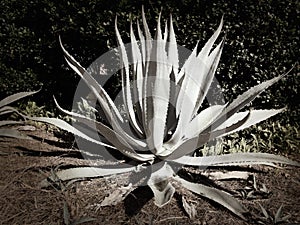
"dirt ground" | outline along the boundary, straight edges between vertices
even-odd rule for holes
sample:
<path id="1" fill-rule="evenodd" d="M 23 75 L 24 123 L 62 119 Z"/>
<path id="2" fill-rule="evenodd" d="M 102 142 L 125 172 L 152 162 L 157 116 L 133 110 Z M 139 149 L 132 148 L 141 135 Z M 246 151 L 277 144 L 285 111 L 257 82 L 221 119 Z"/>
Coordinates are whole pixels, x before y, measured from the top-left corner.
<path id="1" fill-rule="evenodd" d="M 145 187 L 137 189 L 122 202 L 114 206 L 99 206 L 103 199 L 127 181 L 126 175 L 77 181 L 64 186 L 44 188 L 40 187 L 40 182 L 55 169 L 81 165 L 86 165 L 87 161 L 82 158 L 79 152 L 68 143 L 56 137 L 44 129 L 40 128 L 34 131 L 23 131 L 32 136 L 34 140 L 19 140 L 8 138 L 0 138 L 0 220 L 0 224 L 30 224 L 34 225 L 41 224 L 75 224 L 85 217 L 96 219 L 82 224 L 205 224 L 209 225 L 224 224 L 234 224 L 238 225 L 249 224 L 234 215 L 224 208 L 196 195 L 185 194 L 187 201 L 195 206 L 197 211 L 196 216 L 191 220 L 182 208 L 181 197 L 177 194 L 168 205 L 162 208 L 155 206 L 150 189 Z M 270 194 L 258 196 L 253 199 L 239 199 L 255 217 L 263 216 L 259 207 L 259 203 L 273 216 L 281 205 L 283 216 L 290 215 L 289 222 L 281 224 L 300 224 L 300 169 L 293 167 L 273 168 L 265 166 L 255 167 L 258 171 L 255 175 L 257 184 L 261 187 L 264 183 Z M 245 187 L 251 185 L 251 181 L 238 181 L 223 181 L 218 184 L 238 195 L 238 189 L 246 190 Z M 288 155 L 289 158 L 300 161 L 300 155 Z M 102 165 L 106 163 L 95 159 L 94 164 Z M 70 220 L 66 221 L 67 215 L 65 211 L 69 212 Z M 251 224 L 260 224 L 257 220 Z M 273 224 L 269 221 L 264 224 Z"/>

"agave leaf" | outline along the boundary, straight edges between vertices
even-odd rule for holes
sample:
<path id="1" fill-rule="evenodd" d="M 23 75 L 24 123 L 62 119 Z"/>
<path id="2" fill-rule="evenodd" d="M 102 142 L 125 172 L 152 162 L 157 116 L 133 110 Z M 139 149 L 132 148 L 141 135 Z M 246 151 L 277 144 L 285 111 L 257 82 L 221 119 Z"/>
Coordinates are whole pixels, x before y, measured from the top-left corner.
<path id="1" fill-rule="evenodd" d="M 13 129 L 9 129 L 1 128 L 0 131 L 0 137 L 8 137 L 21 139 L 25 139 L 32 140 L 32 138 L 18 131 Z"/>
<path id="2" fill-rule="evenodd" d="M 251 88 L 247 91 L 240 95 L 231 103 L 228 106 L 224 111 L 223 113 L 219 115 L 219 117 L 215 120 L 213 124 L 204 131 L 202 132 L 208 132 L 206 131 L 212 130 L 216 128 L 223 123 L 233 115 L 253 100 L 261 93 L 269 87 L 278 81 L 283 77 L 288 74 L 291 70 L 286 73 L 277 77 L 271 79 L 261 83 Z"/>
<path id="3" fill-rule="evenodd" d="M 145 40 L 147 41 L 146 44 L 146 61 L 149 62 L 150 52 L 151 52 L 152 44 L 151 40 L 152 40 L 151 34 L 148 26 L 147 21 L 145 16 L 144 7 L 142 7 L 142 21 L 144 29 L 145 35 Z"/>
<path id="4" fill-rule="evenodd" d="M 137 147 L 137 148 L 141 148 L 141 149 L 146 147 L 146 146 L 145 142 L 139 139 L 137 139 L 133 137 L 121 127 L 117 120 L 113 119 L 111 120 L 111 124 L 114 130 L 121 136 L 130 144 Z M 112 118 L 115 118 L 114 114 L 111 114 Z"/>
<path id="5" fill-rule="evenodd" d="M 66 225 L 70 225 L 70 215 L 68 207 L 66 202 L 64 200 L 63 214 L 64 220 L 64 224 Z"/>
<path id="6" fill-rule="evenodd" d="M 227 172 L 221 171 L 204 171 L 204 172 L 200 174 L 209 177 L 210 179 L 217 180 L 223 180 L 234 179 L 238 179 L 247 180 L 249 177 L 251 173 L 244 171 L 225 171 Z"/>
<path id="7" fill-rule="evenodd" d="M 250 89 L 239 96 L 230 104 L 229 105 L 227 109 L 226 108 L 227 116 L 229 117 L 249 103 L 262 92 L 267 88 L 269 87 L 278 81 L 284 76 L 287 74 L 287 73 L 283 75 L 281 75 L 279 76 L 261 83 L 251 88 Z"/>
<path id="8" fill-rule="evenodd" d="M 102 142 L 96 140 L 88 136 L 71 125 L 64 121 L 60 119 L 56 118 L 38 117 L 29 117 L 27 118 L 36 121 L 47 123 L 55 126 L 61 129 L 71 133 L 77 136 L 87 140 L 96 144 L 103 145 L 101 146 L 109 147 L 114 149 L 115 147 L 112 146 Z"/>
<path id="9" fill-rule="evenodd" d="M 192 52 L 184 63 L 177 76 L 176 77 L 176 81 L 177 83 L 183 78 L 186 73 L 186 69 L 190 67 L 191 65 L 191 63 L 194 57 L 197 57 L 197 52 L 199 41 L 198 41 Z M 180 105 L 181 105 L 181 103 L 177 104 Z"/>
<path id="10" fill-rule="evenodd" d="M 179 57 L 178 52 L 176 39 L 173 25 L 172 16 L 171 14 L 170 16 L 170 30 L 169 35 L 168 52 L 168 62 L 171 66 L 172 64 L 172 69 L 174 72 L 174 74 L 178 74 L 179 62 Z M 165 32 L 164 38 L 166 38 L 166 36 L 167 32 Z"/>
<path id="11" fill-rule="evenodd" d="M 2 126 L 11 125 L 22 124 L 25 122 L 21 121 L 16 121 L 6 120 L 4 121 L 0 121 L 0 127 Z"/>
<path id="12" fill-rule="evenodd" d="M 231 154 L 211 156 L 199 157 L 184 156 L 180 158 L 173 160 L 173 161 L 183 165 L 196 166 L 201 166 L 205 167 L 210 166 L 226 166 L 247 165 L 251 165 L 258 164 L 266 165 L 275 166 L 273 163 L 285 164 L 299 167 L 300 163 L 295 161 L 290 160 L 285 157 L 278 155 L 271 154 L 265 153 L 231 153 Z"/>
<path id="13" fill-rule="evenodd" d="M 167 143 L 164 147 L 166 148 L 165 152 L 160 156 L 166 157 L 167 155 L 168 159 L 176 159 L 189 154 L 193 152 L 198 148 L 202 146 L 209 141 L 214 139 L 224 134 L 226 134 L 236 129 L 245 123 L 248 119 L 250 115 L 250 111 L 244 118 L 234 124 L 233 124 L 228 127 L 223 128 L 225 129 L 220 129 L 210 132 L 206 133 L 202 133 L 196 137 L 189 139 L 184 139 L 176 145 L 171 145 L 170 147 Z"/>
<path id="14" fill-rule="evenodd" d="M 174 172 L 170 166 L 166 163 L 161 167 L 161 168 L 156 171 L 152 173 L 148 181 L 147 180 L 147 184 L 151 189 L 154 195 L 155 200 L 155 204 L 160 207 L 162 207 L 168 203 L 172 198 L 175 192 L 175 188 L 173 187 L 169 181 L 169 178 L 173 176 Z"/>
<path id="15" fill-rule="evenodd" d="M 121 63 L 124 65 L 125 69 L 125 75 L 123 69 L 121 70 L 122 82 L 122 89 L 124 101 L 129 120 L 131 123 L 135 131 L 142 135 L 142 133 L 141 129 L 138 124 L 136 119 L 135 114 L 133 107 L 132 96 L 130 83 L 129 72 L 129 63 L 128 58 L 125 47 L 120 34 L 117 27 L 117 18 L 115 21 L 115 26 L 116 34 L 119 46 L 120 46 L 121 59 Z M 135 58 L 138 54 L 140 52 L 136 49 L 132 49 L 133 51 L 132 53 Z M 135 66 L 137 64 L 133 61 Z"/>
<path id="16" fill-rule="evenodd" d="M 190 58 L 189 66 L 185 70 L 186 73 L 183 80 L 181 89 L 180 89 L 178 97 L 178 101 L 176 106 L 179 113 L 178 118 L 178 123 L 176 129 L 169 142 L 169 144 L 176 143 L 182 138 L 184 132 L 187 125 L 191 120 L 195 105 L 197 100 L 198 94 L 202 87 L 200 85 L 199 80 L 199 76 L 201 76 L 204 71 L 205 67 L 204 62 L 198 60 L 195 56 Z"/>
<path id="17" fill-rule="evenodd" d="M 197 136 L 215 120 L 218 115 L 222 113 L 222 112 L 226 106 L 227 105 L 213 105 L 201 111 L 188 125 L 186 129 L 185 136 L 185 137 L 190 138 Z M 240 118 L 239 120 L 235 120 L 237 121 L 241 120 Z"/>
<path id="18" fill-rule="evenodd" d="M 177 128 L 174 133 L 170 141 L 170 144 L 178 142 L 182 136 L 186 129 L 187 124 L 191 121 L 193 116 L 194 116 L 202 102 L 207 92 L 212 80 L 213 76 L 218 64 L 221 54 L 224 41 L 221 42 L 211 54 L 211 58 L 208 57 L 211 48 L 218 36 L 221 30 L 223 22 L 223 18 L 217 30 L 214 34 L 205 45 L 197 57 L 193 57 L 189 58 L 189 62 L 188 66 L 183 69 L 186 74 L 183 81 L 182 88 L 179 94 L 178 98 L 179 116 Z"/>
<path id="19" fill-rule="evenodd" d="M 147 93 L 147 77 L 148 65 L 150 57 L 150 53 L 152 44 L 150 39 L 145 39 L 144 35 L 143 35 L 139 25 L 139 22 L 137 21 L 138 34 L 139 36 L 141 47 L 141 51 L 143 70 L 142 90 L 142 101 L 138 104 L 140 104 L 142 109 L 143 109 L 142 118 L 141 117 L 144 130 L 147 135 L 148 129 L 148 122 L 147 118 L 153 116 L 152 113 L 153 112 L 152 105 L 149 111 L 147 105 L 148 103 L 149 105 L 148 99 L 149 95 Z M 149 116 L 149 112 L 152 114 Z"/>
<path id="20" fill-rule="evenodd" d="M 152 39 L 151 37 L 151 33 L 150 33 L 148 25 L 146 19 L 143 5 L 142 7 L 142 20 L 144 28 L 146 39 L 146 40 L 150 40 Z"/>
<path id="21" fill-rule="evenodd" d="M 4 106 L 0 108 L 0 115 L 2 115 L 15 112 L 18 113 L 18 109 L 17 111 L 15 108 L 8 106 Z"/>
<path id="22" fill-rule="evenodd" d="M 67 62 L 72 69 L 79 74 L 79 75 L 86 83 L 93 93 L 97 98 L 103 109 L 107 118 L 108 118 L 110 123 L 116 132 L 120 135 L 126 137 L 126 140 L 132 144 L 136 145 L 144 148 L 145 144 L 139 140 L 136 139 L 131 136 L 121 128 L 120 123 L 124 123 L 122 117 L 119 112 L 112 100 L 106 92 L 92 76 L 69 54 L 64 48 L 60 39 L 61 46 L 65 54 Z"/>
<path id="23" fill-rule="evenodd" d="M 57 171 L 57 172 L 41 182 L 40 186 L 43 187 L 47 187 L 51 184 L 46 180 L 48 179 L 52 180 L 54 182 L 59 181 L 63 181 L 81 178 L 91 178 L 108 176 L 116 174 L 120 174 L 135 171 L 137 167 L 133 166 L 132 167 L 120 168 L 107 168 L 87 167 L 83 167 L 73 168 Z"/>
<path id="24" fill-rule="evenodd" d="M 146 59 L 146 53 L 147 55 L 146 48 L 146 41 L 144 36 L 141 30 L 138 19 L 137 21 L 137 25 L 138 35 L 140 42 L 141 46 L 140 47 L 141 51 L 140 49 L 142 60 L 143 72 L 143 76 L 145 76 L 146 75 L 145 70 L 147 62 Z"/>
<path id="25" fill-rule="evenodd" d="M 248 120 L 241 126 L 234 130 L 221 136 L 224 136 L 237 131 L 242 130 L 251 126 L 267 119 L 285 110 L 285 108 L 281 108 L 283 109 L 274 110 L 276 109 L 270 110 L 251 110 L 251 113 Z M 226 127 L 230 126 L 236 121 L 238 121 L 245 117 L 249 112 L 250 111 L 246 112 L 242 112 L 236 113 L 228 119 L 216 129 L 223 129 Z"/>
<path id="26" fill-rule="evenodd" d="M 229 194 L 223 191 L 197 183 L 193 183 L 185 180 L 179 177 L 180 176 L 175 176 L 174 179 L 180 183 L 183 187 L 193 192 L 209 199 L 216 202 L 225 207 L 241 218 L 245 220 L 247 220 L 245 216 L 246 213 L 248 213 L 248 210 L 240 203 L 233 197 Z"/>
<path id="27" fill-rule="evenodd" d="M 163 38 L 163 40 L 165 44 L 166 48 L 167 48 L 168 41 L 167 43 L 168 35 L 168 25 L 166 20 L 165 23 L 165 28 Z"/>
<path id="28" fill-rule="evenodd" d="M 101 122 L 90 119 L 83 116 L 74 112 L 71 112 L 60 107 L 55 98 L 54 98 L 56 105 L 60 111 L 61 110 L 64 113 L 75 118 L 78 122 L 82 123 L 97 132 L 98 132 L 106 138 L 111 144 L 113 146 L 124 155 L 136 160 L 141 161 L 149 161 L 153 160 L 154 155 L 145 154 L 141 155 L 136 153 L 132 146 L 127 143 L 125 139 L 116 132 L 107 126 L 102 123 Z"/>
<path id="29" fill-rule="evenodd" d="M 202 78 L 200 86 L 202 87 L 199 92 L 197 102 L 196 102 L 194 110 L 193 115 L 196 115 L 198 110 L 203 102 L 204 99 L 210 87 L 215 73 L 220 60 L 223 48 L 225 42 L 225 38 L 223 38 L 223 39 L 213 51 L 209 56 L 206 62 L 207 71 L 203 77 L 202 75 Z"/>
<path id="30" fill-rule="evenodd" d="M 138 45 L 134 32 L 133 31 L 132 24 L 131 22 L 130 31 L 131 44 L 132 50 L 131 48 L 132 54 L 132 58 L 133 56 L 132 62 L 134 66 L 133 67 L 134 76 L 135 76 L 136 87 L 138 94 L 138 100 L 140 104 L 140 107 L 144 106 L 141 103 L 143 102 L 142 97 L 143 99 L 143 70 L 142 57 L 141 52 Z M 141 109 L 142 113 L 144 111 L 142 107 Z"/>
<path id="31" fill-rule="evenodd" d="M 171 132 L 175 129 L 177 124 L 176 111 L 175 104 L 176 106 L 176 101 L 179 91 L 178 91 L 179 89 L 177 85 L 176 84 L 174 71 L 172 70 L 170 74 L 170 86 L 169 103 L 167 115 L 166 129 L 165 130 L 166 134 L 164 136 L 168 135 L 167 134 L 167 132 Z"/>
<path id="32" fill-rule="evenodd" d="M 16 101 L 20 99 L 36 93 L 40 91 L 38 90 L 39 91 L 25 92 L 20 92 L 9 96 L 5 98 L 0 101 L 0 108 Z"/>
<path id="33" fill-rule="evenodd" d="M 170 86 L 171 86 L 169 76 L 169 65 L 165 63 L 167 60 L 167 55 L 165 51 L 165 46 L 162 37 L 160 25 L 160 16 L 159 16 L 155 41 L 152 47 L 151 60 L 149 63 L 149 75 L 151 75 L 154 77 L 148 77 L 150 88 L 153 81 L 153 89 L 150 101 L 153 100 L 153 116 L 151 125 L 154 126 L 150 129 L 151 131 L 151 136 L 153 139 L 153 147 L 156 151 L 157 155 L 162 150 L 161 147 L 163 143 L 165 131 L 167 116 L 168 108 L 169 104 Z"/>
<path id="34" fill-rule="evenodd" d="M 60 36 L 59 38 L 60 44 L 63 51 L 65 55 L 65 58 L 69 66 L 81 77 L 97 98 L 103 109 L 107 117 L 110 121 L 108 122 L 111 122 L 118 119 L 119 121 L 123 122 L 123 119 L 114 103 L 107 93 L 91 75 L 73 58 L 66 50 L 63 46 Z"/>
<path id="35" fill-rule="evenodd" d="M 208 56 L 210 52 L 213 45 L 217 39 L 222 29 L 223 25 L 223 17 L 222 17 L 219 25 L 217 29 L 211 37 L 206 43 L 200 52 L 197 57 L 202 60 L 206 61 L 206 59 Z"/>

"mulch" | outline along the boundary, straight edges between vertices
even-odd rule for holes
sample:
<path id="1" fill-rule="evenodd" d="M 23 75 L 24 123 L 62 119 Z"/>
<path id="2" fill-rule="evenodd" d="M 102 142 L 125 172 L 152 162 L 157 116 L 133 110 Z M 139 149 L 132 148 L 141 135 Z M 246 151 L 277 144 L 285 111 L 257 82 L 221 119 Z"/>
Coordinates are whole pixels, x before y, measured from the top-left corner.
<path id="1" fill-rule="evenodd" d="M 52 186 L 43 189 L 39 184 L 54 170 L 76 166 L 87 165 L 87 161 L 78 155 L 78 151 L 69 144 L 41 127 L 34 131 L 23 131 L 35 138 L 32 140 L 20 140 L 8 138 L 0 138 L 0 224 L 30 224 L 34 225 L 41 224 L 65 224 L 78 221 L 83 218 L 94 218 L 95 220 L 82 224 L 209 224 L 213 225 L 220 224 L 234 224 L 238 225 L 249 224 L 234 215 L 224 208 L 198 196 L 188 193 L 183 193 L 188 202 L 196 207 L 197 213 L 195 217 L 190 219 L 183 209 L 180 195 L 176 194 L 169 204 L 161 208 L 157 207 L 154 203 L 150 189 L 146 187 L 139 187 L 122 202 L 114 206 L 99 206 L 103 199 L 115 190 L 128 182 L 129 175 L 117 175 L 110 177 L 82 180 L 58 187 Z M 255 174 L 256 182 L 259 186 L 265 185 L 270 192 L 267 196 L 251 199 L 239 199 L 256 218 L 262 215 L 258 202 L 266 209 L 270 215 L 274 215 L 282 204 L 283 215 L 291 215 L 289 222 L 284 224 L 300 224 L 300 173 L 299 168 L 292 167 L 272 168 L 265 166 L 254 167 L 260 172 Z M 249 186 L 249 181 L 233 181 L 219 183 L 225 188 L 235 191 Z M 104 165 L 108 162 L 95 159 L 92 163 L 96 165 Z M 64 212 L 66 208 L 70 215 L 70 220 L 65 222 Z M 300 162 L 300 155 L 295 154 L 287 156 Z"/>

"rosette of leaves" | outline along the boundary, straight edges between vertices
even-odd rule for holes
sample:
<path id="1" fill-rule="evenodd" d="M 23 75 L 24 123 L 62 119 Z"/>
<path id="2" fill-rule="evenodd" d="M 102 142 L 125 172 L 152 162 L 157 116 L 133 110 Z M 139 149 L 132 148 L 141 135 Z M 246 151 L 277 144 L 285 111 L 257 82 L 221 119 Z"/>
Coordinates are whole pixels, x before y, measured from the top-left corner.
<path id="1" fill-rule="evenodd" d="M 130 30 L 131 45 L 130 54 L 126 48 L 117 27 L 117 20 L 115 26 L 123 68 L 121 72 L 122 80 L 123 103 L 127 114 L 127 121 L 123 118 L 110 96 L 91 74 L 74 59 L 61 44 L 67 63 L 84 81 L 96 98 L 106 117 L 105 123 L 63 109 L 57 104 L 58 108 L 89 129 L 97 132 L 101 136 L 101 141 L 95 139 L 79 129 L 59 119 L 53 118 L 32 118 L 32 119 L 52 124 L 98 145 L 108 147 L 110 151 L 117 151 L 131 160 L 131 166 L 111 168 L 98 168 L 86 167 L 74 168 L 58 171 L 55 177 L 49 177 L 53 180 L 67 180 L 85 177 L 96 177 L 145 170 L 152 165 L 156 169 L 148 176 L 147 184 L 153 192 L 155 200 L 155 204 L 161 207 L 169 202 L 176 190 L 173 186 L 180 186 L 214 201 L 224 206 L 240 217 L 246 220 L 247 209 L 231 195 L 223 190 L 186 180 L 177 173 L 178 169 L 187 166 L 212 167 L 220 167 L 259 164 L 274 165 L 278 163 L 299 166 L 298 163 L 281 156 L 264 153 L 239 153 L 222 155 L 197 157 L 193 156 L 193 152 L 211 140 L 246 128 L 279 113 L 285 109 L 239 111 L 267 88 L 282 78 L 284 74 L 261 83 L 251 88 L 231 102 L 223 105 L 212 105 L 203 110 L 199 111 L 207 94 L 219 62 L 224 43 L 224 39 L 213 48 L 221 31 L 223 19 L 215 32 L 198 54 L 197 45 L 180 69 L 179 67 L 178 48 L 171 18 L 163 33 L 159 16 L 155 37 L 151 35 L 143 11 L 142 16 L 142 27 L 137 23 L 138 41 L 131 25 Z M 130 56 L 133 63 L 129 63 Z"/>
<path id="2" fill-rule="evenodd" d="M 17 109 L 9 105 L 23 98 L 34 94 L 38 92 L 20 92 L 9 96 L 5 98 L 0 101 L 0 115 L 1 117 L 5 117 L 10 114 L 15 113 L 19 115 L 24 118 L 24 116 L 23 115 L 19 113 Z M 18 130 L 9 128 L 7 126 L 15 125 L 24 123 L 23 121 L 19 121 L 13 120 L 3 119 L 5 120 L 0 120 L 0 137 L 10 137 L 15 138 L 30 139 L 30 137 L 20 133 Z"/>

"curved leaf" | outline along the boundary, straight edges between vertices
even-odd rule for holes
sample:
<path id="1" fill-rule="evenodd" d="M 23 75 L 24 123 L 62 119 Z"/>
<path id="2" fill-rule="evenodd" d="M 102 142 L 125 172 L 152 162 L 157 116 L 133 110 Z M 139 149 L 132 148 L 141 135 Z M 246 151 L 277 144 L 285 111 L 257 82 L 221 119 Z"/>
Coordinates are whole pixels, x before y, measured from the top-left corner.
<path id="1" fill-rule="evenodd" d="M 231 103 L 228 106 L 224 111 L 215 121 L 211 126 L 204 131 L 205 132 L 215 129 L 223 123 L 233 115 L 253 100 L 261 93 L 269 87 L 278 81 L 283 77 L 289 73 L 292 69 L 286 73 L 277 77 L 271 79 L 261 83 L 251 88 L 247 91 L 240 95 Z"/>
<path id="2" fill-rule="evenodd" d="M 115 24 L 115 29 L 118 42 L 120 50 L 121 61 L 121 65 L 125 67 L 126 68 L 121 68 L 122 84 L 122 91 L 123 95 L 124 103 L 128 117 L 134 129 L 141 135 L 142 135 L 142 131 L 137 122 L 133 106 L 131 88 L 129 76 L 129 62 L 125 47 L 118 29 L 117 26 L 117 19 L 116 17 Z M 139 51 L 137 48 L 133 48 L 136 43 L 130 43 L 133 47 L 132 51 L 134 67 L 138 66 L 135 62 L 137 59 L 134 58 L 138 56 Z M 131 32 L 132 38 L 134 35 L 132 29 L 132 25 L 131 27 Z M 125 69 L 125 73 L 124 72 Z"/>
<path id="3" fill-rule="evenodd" d="M 199 157 L 184 156 L 180 158 L 171 161 L 179 163 L 183 165 L 196 166 L 201 166 L 205 167 L 210 166 L 228 166 L 245 165 L 249 165 L 260 164 L 265 165 L 276 166 L 272 163 L 286 164 L 284 165 L 300 166 L 300 163 L 295 161 L 290 160 L 285 157 L 277 155 L 266 153 L 230 153 L 232 154 L 211 156 Z"/>
<path id="4" fill-rule="evenodd" d="M 220 136 L 221 137 L 244 129 L 256 124 L 269 118 L 285 110 L 285 108 L 281 108 L 283 109 L 274 110 L 276 109 L 268 110 L 251 110 L 251 112 L 248 120 L 242 125 L 236 129 L 233 130 L 225 134 Z M 238 121 L 245 117 L 249 112 L 250 111 L 246 112 L 242 112 L 236 113 L 219 126 L 218 127 L 217 129 L 223 129 L 230 126 L 237 121 Z"/>
<path id="5" fill-rule="evenodd" d="M 182 186 L 193 192 L 209 199 L 216 202 L 225 207 L 244 220 L 247 220 L 245 216 L 248 212 L 248 210 L 237 200 L 234 197 L 227 193 L 223 191 L 197 183 L 193 183 L 185 180 L 179 177 L 180 176 L 175 176 L 174 179 L 179 182 Z"/>
<path id="6" fill-rule="evenodd" d="M 5 98 L 0 101 L 0 108 L 16 101 L 23 98 L 36 93 L 40 91 L 38 90 L 39 91 L 25 92 L 20 92 L 9 96 Z"/>
<path id="7" fill-rule="evenodd" d="M 87 140 L 96 144 L 115 149 L 115 147 L 102 142 L 96 140 L 88 136 L 71 125 L 64 121 L 60 119 L 56 118 L 38 117 L 26 117 L 29 119 L 36 121 L 47 123 L 55 126 L 61 129 L 71 133 L 77 136 Z"/>
<path id="8" fill-rule="evenodd" d="M 89 167 L 85 167 L 73 168 L 62 170 L 56 172 L 48 178 L 54 182 L 59 181 L 63 181 L 81 178 L 92 178 L 99 177 L 108 176 L 116 174 L 131 172 L 136 170 L 135 166 L 131 167 L 121 168 L 105 168 Z M 46 179 L 41 182 L 40 186 L 43 187 L 47 187 L 51 184 L 46 180 L 48 179 Z"/>
<path id="9" fill-rule="evenodd" d="M 231 125 L 228 127 L 205 133 L 202 133 L 196 137 L 188 139 L 183 139 L 176 145 L 171 145 L 165 144 L 164 146 L 166 149 L 163 154 L 160 155 L 166 158 L 167 156 L 169 160 L 173 159 L 176 159 L 189 154 L 193 152 L 197 149 L 202 146 L 209 141 L 214 139 L 220 136 L 228 133 L 236 129 L 244 124 L 248 119 L 250 115 L 250 111 L 244 118 Z"/>
<path id="10" fill-rule="evenodd" d="M 65 110 L 59 106 L 55 98 L 54 98 L 57 108 L 66 114 L 73 117 L 74 118 L 80 122 L 84 124 L 96 132 L 98 132 L 106 138 L 111 144 L 113 146 L 119 151 L 126 156 L 139 161 L 149 161 L 153 160 L 154 156 L 150 154 L 137 154 L 133 148 L 126 141 L 126 140 L 116 132 L 107 126 L 100 122 L 85 117 L 79 114 Z"/>
<path id="11" fill-rule="evenodd" d="M 219 116 L 226 106 L 227 105 L 213 105 L 201 111 L 188 125 L 185 132 L 185 137 L 190 138 L 197 136 L 206 128 Z"/>

